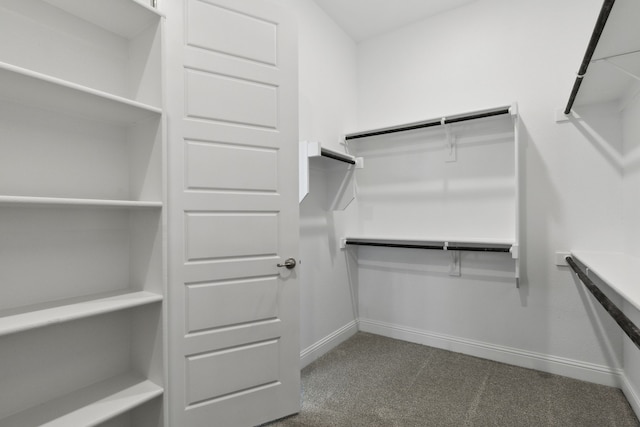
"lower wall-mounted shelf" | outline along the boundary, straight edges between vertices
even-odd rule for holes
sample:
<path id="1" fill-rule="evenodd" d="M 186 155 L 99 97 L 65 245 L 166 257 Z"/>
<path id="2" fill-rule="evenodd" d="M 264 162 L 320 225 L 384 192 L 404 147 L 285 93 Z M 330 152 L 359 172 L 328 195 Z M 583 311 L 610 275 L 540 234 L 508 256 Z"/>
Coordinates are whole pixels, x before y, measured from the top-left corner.
<path id="1" fill-rule="evenodd" d="M 638 310 L 640 310 L 640 288 L 638 287 L 637 266 L 640 262 L 640 259 L 623 253 L 607 252 L 583 251 L 571 251 L 571 255 L 586 267 L 590 271 L 594 273 L 626 301 Z"/>
<path id="2" fill-rule="evenodd" d="M 93 385 L 1 420 L 0 424 L 5 427 L 28 427 L 37 426 L 58 427 L 81 426 L 95 426 L 116 417 L 145 403 L 163 394 L 163 388 L 148 380 L 133 374 L 124 374 Z"/>
<path id="3" fill-rule="evenodd" d="M 460 251 L 471 252 L 498 253 L 510 254 L 515 262 L 515 278 L 516 286 L 519 287 L 520 278 L 518 245 L 514 241 L 494 239 L 473 239 L 475 238 L 461 239 L 423 238 L 421 239 L 396 237 L 346 237 L 341 240 L 341 248 L 345 249 L 350 246 L 360 246 L 384 248 L 397 248 L 430 250 L 447 251 L 452 254 L 452 262 L 450 266 L 450 275 L 456 276 L 460 276 Z"/>

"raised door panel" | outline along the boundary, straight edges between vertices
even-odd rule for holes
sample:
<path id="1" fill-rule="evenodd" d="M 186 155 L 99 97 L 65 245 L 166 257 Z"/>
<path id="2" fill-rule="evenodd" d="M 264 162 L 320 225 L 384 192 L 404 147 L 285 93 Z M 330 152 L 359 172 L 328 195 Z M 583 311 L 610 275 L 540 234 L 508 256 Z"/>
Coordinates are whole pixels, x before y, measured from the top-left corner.
<path id="1" fill-rule="evenodd" d="M 187 29 L 187 44 L 198 47 L 260 62 L 271 65 L 276 65 L 277 55 L 277 24 L 237 10 L 230 9 L 213 1 L 191 0 L 188 3 L 190 20 Z M 211 25 L 211 22 L 216 22 L 216 25 Z"/>

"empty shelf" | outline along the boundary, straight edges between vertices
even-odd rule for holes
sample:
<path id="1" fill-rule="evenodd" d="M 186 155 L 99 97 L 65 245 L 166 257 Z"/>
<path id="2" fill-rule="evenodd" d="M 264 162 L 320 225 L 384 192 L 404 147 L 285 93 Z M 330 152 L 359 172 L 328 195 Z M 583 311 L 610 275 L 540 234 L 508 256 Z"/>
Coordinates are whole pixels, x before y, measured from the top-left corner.
<path id="1" fill-rule="evenodd" d="M 575 251 L 571 251 L 572 256 L 583 264 L 617 293 L 638 310 L 640 310 L 640 289 L 637 283 L 638 282 L 636 269 L 640 259 L 623 253 L 607 252 Z"/>
<path id="2" fill-rule="evenodd" d="M 151 7 L 147 4 L 134 0 L 85 0 L 81 1 L 73 0 L 44 0 L 48 3 L 76 16 L 103 28 L 109 31 L 127 38 L 131 38 L 135 36 L 142 30 L 157 21 L 162 15 L 158 10 Z"/>
<path id="3" fill-rule="evenodd" d="M 124 125 L 129 125 L 155 117 L 161 117 L 162 109 L 125 98 L 25 69 L 4 63 L 0 63 L 0 98 L 4 98 L 27 106 L 55 111 L 95 120 Z"/>
<path id="4" fill-rule="evenodd" d="M 58 427 L 80 426 L 87 427 L 94 426 L 111 419 L 161 395 L 164 391 L 161 387 L 146 379 L 133 374 L 125 374 L 93 385 L 19 413 L 0 421 L 0 425 L 4 427 L 31 427 L 35 426 Z"/>
<path id="5" fill-rule="evenodd" d="M 70 299 L 7 310 L 0 311 L 0 336 L 11 334 L 37 328 L 103 314 L 162 301 L 162 295 L 143 291 L 135 292 L 120 291 Z"/>
<path id="6" fill-rule="evenodd" d="M 75 206 L 98 207 L 138 208 L 161 208 L 164 203 L 155 201 L 138 201 L 120 200 L 98 199 L 69 198 L 47 197 L 15 196 L 0 196 L 0 205 L 6 205 L 27 206 L 31 205 L 52 206 Z"/>

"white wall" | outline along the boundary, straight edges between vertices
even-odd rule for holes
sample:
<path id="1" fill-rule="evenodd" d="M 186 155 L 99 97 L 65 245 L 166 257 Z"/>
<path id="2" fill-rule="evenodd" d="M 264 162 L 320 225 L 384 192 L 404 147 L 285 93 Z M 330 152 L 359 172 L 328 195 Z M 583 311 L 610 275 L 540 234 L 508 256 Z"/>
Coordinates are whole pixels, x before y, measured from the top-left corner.
<path id="1" fill-rule="evenodd" d="M 554 111 L 565 105 L 601 5 L 597 0 L 538 1 L 510 0 L 482 0 L 359 44 L 358 53 L 358 128 L 365 129 L 426 119 L 518 102 L 523 125 L 522 200 L 521 210 L 522 288 L 502 279 L 509 266 L 496 257 L 466 254 L 461 279 L 448 277 L 446 255 L 387 249 L 360 249 L 359 286 L 361 326 L 376 331 L 558 373 L 611 384 L 622 359 L 622 336 L 617 326 L 601 308 L 591 300 L 567 268 L 554 265 L 555 251 L 581 248 L 614 250 L 622 244 L 622 170 L 612 158 L 620 148 L 620 120 L 614 109 L 606 105 L 584 113 L 594 115 L 589 127 L 554 122 Z"/>
<path id="2" fill-rule="evenodd" d="M 624 147 L 623 151 L 624 155 L 623 159 L 624 175 L 623 187 L 624 193 L 624 217 L 625 249 L 627 253 L 636 257 L 640 256 L 640 194 L 640 97 L 636 96 L 634 101 L 622 112 L 622 123 Z M 624 370 L 627 382 L 627 394 L 636 414 L 640 414 L 640 351 L 625 335 L 624 340 Z M 623 311 L 636 325 L 640 325 L 640 312 L 630 304 L 624 304 Z M 632 393 L 636 396 L 628 396 Z"/>
<path id="3" fill-rule="evenodd" d="M 343 212 L 334 212 L 328 209 L 327 196 L 327 174 L 332 172 L 320 162 L 314 162 L 311 169 L 310 192 L 301 205 L 300 255 L 301 263 L 297 269 L 300 278 L 301 296 L 301 346 L 303 367 L 356 331 L 356 314 L 345 254 L 336 249 L 338 236 L 343 235 L 345 224 Z M 296 16 L 298 23 L 299 43 L 300 109 L 300 141 L 318 141 L 334 150 L 344 151 L 344 147 L 340 144 L 345 133 L 353 130 L 356 124 L 356 45 L 312 0 L 272 0 L 289 10 Z"/>

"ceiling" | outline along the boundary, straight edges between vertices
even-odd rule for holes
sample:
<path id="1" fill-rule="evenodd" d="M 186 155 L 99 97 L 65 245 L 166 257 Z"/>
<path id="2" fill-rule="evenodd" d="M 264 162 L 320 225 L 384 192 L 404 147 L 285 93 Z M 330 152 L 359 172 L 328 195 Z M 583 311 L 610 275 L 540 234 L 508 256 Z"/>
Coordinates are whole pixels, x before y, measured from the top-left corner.
<path id="1" fill-rule="evenodd" d="M 361 41 L 374 36 L 385 33 L 436 14 L 459 7 L 477 0 L 315 0 L 315 2 L 357 42 Z"/>

